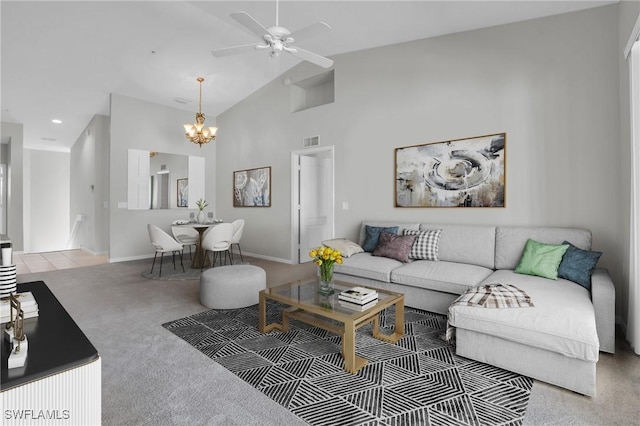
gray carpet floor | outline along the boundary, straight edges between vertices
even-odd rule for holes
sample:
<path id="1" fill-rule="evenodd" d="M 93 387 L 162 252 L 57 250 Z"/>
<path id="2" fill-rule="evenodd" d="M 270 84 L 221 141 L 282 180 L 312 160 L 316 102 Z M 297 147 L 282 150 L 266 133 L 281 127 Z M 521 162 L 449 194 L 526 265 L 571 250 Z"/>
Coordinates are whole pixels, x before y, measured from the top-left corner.
<path id="1" fill-rule="evenodd" d="M 18 282 L 44 280 L 98 350 L 102 359 L 102 417 L 104 425 L 295 425 L 304 423 L 288 411 L 163 328 L 161 324 L 206 310 L 198 301 L 198 280 L 161 281 L 144 278 L 141 274 L 150 269 L 151 259 L 47 272 L 19 275 Z M 624 340 L 619 336 L 616 355 L 601 354 L 597 369 L 598 397 L 590 398 L 540 382 L 534 383 L 524 425 L 640 425 L 640 357 L 633 354 Z M 274 285 L 311 276 L 315 273 L 314 265 L 310 264 L 292 266 L 258 259 L 247 259 L 253 264 L 263 267 L 267 272 L 268 284 Z"/>

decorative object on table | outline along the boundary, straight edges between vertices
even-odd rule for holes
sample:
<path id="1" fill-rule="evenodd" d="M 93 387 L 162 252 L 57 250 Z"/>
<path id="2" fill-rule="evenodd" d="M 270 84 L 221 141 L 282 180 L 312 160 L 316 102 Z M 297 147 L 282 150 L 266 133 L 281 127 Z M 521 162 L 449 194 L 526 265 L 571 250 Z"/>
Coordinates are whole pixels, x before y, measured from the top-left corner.
<path id="1" fill-rule="evenodd" d="M 32 293 L 29 292 L 14 293 L 12 296 L 0 299 L 0 323 L 4 324 L 11 321 L 11 298 L 17 299 L 20 303 L 21 308 L 24 314 L 24 319 L 37 317 L 39 313 L 38 305 Z"/>
<path id="2" fill-rule="evenodd" d="M 13 264 L 12 259 L 12 247 L 4 247 L 0 249 L 0 251 L 2 258 L 1 262 L 2 266 L 9 266 Z"/>
<path id="3" fill-rule="evenodd" d="M 314 249 L 309 252 L 309 256 L 312 258 L 314 263 L 319 266 L 319 272 L 320 280 L 318 293 L 322 295 L 330 295 L 334 293 L 333 284 L 333 268 L 335 263 L 342 264 L 343 260 L 341 253 L 339 251 L 323 246 L 318 248 Z"/>
<path id="4" fill-rule="evenodd" d="M 265 27 L 245 11 L 232 13 L 231 17 L 259 37 L 261 42 L 216 49 L 211 52 L 214 57 L 219 57 L 259 50 L 264 50 L 268 51 L 271 57 L 278 57 L 281 53 L 286 52 L 303 60 L 307 61 L 324 68 L 329 68 L 333 66 L 333 60 L 327 58 L 293 45 L 294 40 L 302 39 L 326 33 L 331 30 L 330 26 L 323 22 L 317 22 L 301 29 L 292 34 L 289 30 L 279 25 L 279 13 L 278 0 L 276 0 L 276 14 L 275 25 L 271 27 Z"/>
<path id="5" fill-rule="evenodd" d="M 198 224 L 202 224 L 206 223 L 206 219 L 205 215 L 204 210 L 208 205 L 207 201 L 204 199 L 200 199 L 196 201 L 196 206 L 198 207 L 199 211 L 196 220 Z"/>
<path id="6" fill-rule="evenodd" d="M 233 171 L 233 178 L 234 186 L 233 191 L 234 195 L 233 204 L 234 207 L 271 207 L 271 201 L 270 190 L 271 184 L 271 166 L 237 171 Z"/>
<path id="7" fill-rule="evenodd" d="M 199 76 L 197 80 L 200 86 L 199 105 L 198 113 L 196 115 L 196 120 L 195 124 L 184 124 L 183 126 L 186 132 L 186 136 L 188 140 L 199 145 L 201 148 L 203 144 L 208 143 L 216 138 L 217 127 L 204 127 L 205 116 L 201 113 L 202 97 L 202 83 L 205 79 Z"/>
<path id="8" fill-rule="evenodd" d="M 181 178 L 176 180 L 177 184 L 177 207 L 188 207 L 188 178 Z"/>
<path id="9" fill-rule="evenodd" d="M 188 221 L 192 223 L 195 222 L 195 214 L 194 212 L 190 212 L 189 215 L 190 220 Z"/>
<path id="10" fill-rule="evenodd" d="M 354 287 L 347 290 L 342 291 L 338 296 L 339 300 L 344 302 L 361 306 L 369 304 L 373 302 L 377 302 L 378 298 L 378 294 L 376 290 L 363 287 Z"/>
<path id="11" fill-rule="evenodd" d="M 214 213 L 212 212 L 207 212 L 207 223 L 214 223 Z"/>
<path id="12" fill-rule="evenodd" d="M 395 149 L 395 207 L 505 207 L 505 192 L 506 133 L 404 147 Z"/>
<path id="13" fill-rule="evenodd" d="M 310 425 L 403 424 L 449 424 L 472 425 L 484 422 L 488 424 L 521 424 L 526 415 L 533 379 L 476 361 L 455 356 L 455 346 L 449 346 L 440 338 L 445 332 L 446 316 L 404 307 L 405 337 L 397 345 L 371 339 L 372 325 L 365 325 L 356 332 L 357 351 L 372 361 L 355 376 L 343 370 L 343 358 L 339 356 L 342 341 L 339 335 L 312 328 L 294 319 L 288 333 L 271 333 L 259 339 L 255 319 L 259 314 L 258 304 L 242 309 L 224 309 L 201 312 L 163 324 L 164 328 L 204 355 L 228 370 Z M 395 309 L 386 309 L 380 316 L 380 328 L 385 331 L 394 324 Z M 286 306 L 274 302 L 267 307 L 273 318 L 281 318 Z"/>
<path id="14" fill-rule="evenodd" d="M 3 298 L 15 293 L 17 288 L 17 265 L 0 266 L 0 298 Z"/>
<path id="15" fill-rule="evenodd" d="M 28 341 L 24 331 L 24 312 L 21 307 L 21 301 L 15 296 L 10 294 L 9 301 L 10 320 L 5 327 L 5 340 L 8 340 L 10 353 L 8 359 L 8 369 L 24 367 L 26 362 L 28 347 Z"/>

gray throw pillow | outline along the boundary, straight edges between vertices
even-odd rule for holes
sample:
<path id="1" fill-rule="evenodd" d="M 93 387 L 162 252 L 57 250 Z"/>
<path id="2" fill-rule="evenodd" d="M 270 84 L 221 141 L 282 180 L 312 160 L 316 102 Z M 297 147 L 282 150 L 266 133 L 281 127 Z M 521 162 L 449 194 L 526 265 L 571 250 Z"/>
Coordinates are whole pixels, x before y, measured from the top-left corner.
<path id="1" fill-rule="evenodd" d="M 443 229 L 421 231 L 405 229 L 403 231 L 403 235 L 414 235 L 417 237 L 411 249 L 409 257 L 413 259 L 419 259 L 437 261 L 439 260 L 438 255 L 438 249 L 439 239 Z"/>

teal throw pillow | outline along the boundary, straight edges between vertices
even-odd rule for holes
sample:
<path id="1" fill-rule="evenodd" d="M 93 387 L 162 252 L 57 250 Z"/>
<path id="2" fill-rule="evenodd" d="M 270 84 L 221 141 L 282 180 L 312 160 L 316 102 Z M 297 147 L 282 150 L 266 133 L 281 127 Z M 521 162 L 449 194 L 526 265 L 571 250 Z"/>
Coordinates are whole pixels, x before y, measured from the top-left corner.
<path id="1" fill-rule="evenodd" d="M 530 275 L 538 276 L 550 279 L 556 280 L 558 276 L 558 269 L 563 257 L 569 246 L 568 244 L 559 245 L 542 243 L 531 239 L 529 239 L 526 244 L 520 261 L 515 270 L 516 273 Z"/>
<path id="2" fill-rule="evenodd" d="M 562 242 L 569 246 L 558 268 L 558 277 L 572 281 L 590 290 L 591 286 L 591 276 L 602 253 L 602 252 L 583 250 L 578 248 L 566 241 Z"/>
<path id="3" fill-rule="evenodd" d="M 376 249 L 378 245 L 381 232 L 385 231 L 396 235 L 398 231 L 398 227 L 377 227 L 365 225 L 365 240 L 363 246 L 362 246 L 365 252 L 372 252 Z"/>

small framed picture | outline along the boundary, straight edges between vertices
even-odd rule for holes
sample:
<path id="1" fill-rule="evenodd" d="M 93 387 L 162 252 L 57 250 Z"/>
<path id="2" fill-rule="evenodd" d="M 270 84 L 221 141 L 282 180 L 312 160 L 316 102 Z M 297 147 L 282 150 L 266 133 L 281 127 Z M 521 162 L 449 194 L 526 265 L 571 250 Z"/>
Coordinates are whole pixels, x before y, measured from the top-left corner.
<path id="1" fill-rule="evenodd" d="M 177 207 L 188 207 L 188 178 L 177 179 Z"/>

